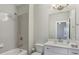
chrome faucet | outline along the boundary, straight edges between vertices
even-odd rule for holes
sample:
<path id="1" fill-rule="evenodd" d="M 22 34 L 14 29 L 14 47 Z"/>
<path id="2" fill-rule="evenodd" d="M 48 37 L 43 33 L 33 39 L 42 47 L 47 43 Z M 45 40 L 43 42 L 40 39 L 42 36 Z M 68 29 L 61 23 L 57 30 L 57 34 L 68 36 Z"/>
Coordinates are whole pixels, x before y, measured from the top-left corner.
<path id="1" fill-rule="evenodd" d="M 58 42 L 62 42 L 64 41 L 60 38 L 59 37 Z"/>

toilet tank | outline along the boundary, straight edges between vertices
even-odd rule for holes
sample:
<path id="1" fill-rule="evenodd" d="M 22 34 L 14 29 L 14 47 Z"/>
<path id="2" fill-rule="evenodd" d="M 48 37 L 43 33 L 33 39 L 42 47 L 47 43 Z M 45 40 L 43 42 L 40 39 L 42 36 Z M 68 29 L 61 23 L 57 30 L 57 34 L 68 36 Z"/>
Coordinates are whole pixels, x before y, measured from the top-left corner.
<path id="1" fill-rule="evenodd" d="M 42 53 L 44 48 L 44 45 L 42 44 L 35 44 L 36 50 L 36 52 Z"/>

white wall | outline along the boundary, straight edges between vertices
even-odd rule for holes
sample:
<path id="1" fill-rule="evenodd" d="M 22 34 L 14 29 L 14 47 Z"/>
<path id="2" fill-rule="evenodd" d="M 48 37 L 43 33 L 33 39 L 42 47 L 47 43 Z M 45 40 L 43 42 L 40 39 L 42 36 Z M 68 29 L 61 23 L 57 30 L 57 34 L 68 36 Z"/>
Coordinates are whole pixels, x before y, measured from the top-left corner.
<path id="1" fill-rule="evenodd" d="M 16 46 L 17 38 L 17 25 L 16 27 L 17 23 L 17 20 L 15 19 L 16 17 L 13 19 L 11 19 L 5 22 L 0 21 L 0 43 L 3 43 L 4 47 L 3 45 L 3 48 L 0 48 L 0 53 L 11 49 L 16 48 L 17 44 Z M 0 5 L 0 12 L 6 12 L 12 14 L 13 14 L 17 11 L 16 10 L 14 5 Z"/>
<path id="2" fill-rule="evenodd" d="M 16 6 L 17 10 L 17 15 L 21 15 L 25 13 L 29 13 L 28 5 L 29 6 L 28 4 L 21 4 L 23 5 Z"/>
<path id="3" fill-rule="evenodd" d="M 16 10 L 15 5 L 9 4 L 0 4 L 0 12 L 7 12 L 12 14 L 16 12 Z"/>
<path id="4" fill-rule="evenodd" d="M 35 43 L 43 43 L 47 42 L 48 38 L 48 12 L 49 14 L 48 9 L 48 5 L 42 4 L 40 5 L 39 3 L 38 5 L 34 5 L 34 37 Z"/>

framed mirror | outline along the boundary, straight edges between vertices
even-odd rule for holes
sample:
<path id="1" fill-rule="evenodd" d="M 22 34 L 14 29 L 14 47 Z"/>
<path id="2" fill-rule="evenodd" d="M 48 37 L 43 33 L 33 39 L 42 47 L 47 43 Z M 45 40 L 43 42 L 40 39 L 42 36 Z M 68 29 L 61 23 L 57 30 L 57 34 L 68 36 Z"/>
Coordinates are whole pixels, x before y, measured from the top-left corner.
<path id="1" fill-rule="evenodd" d="M 49 24 L 48 22 L 49 26 L 49 30 L 48 28 L 49 32 L 49 38 L 47 39 L 52 40 L 57 40 L 55 39 L 59 40 L 61 39 L 64 40 L 75 40 L 76 36 L 75 31 L 76 27 L 75 29 L 76 25 L 75 27 L 76 22 L 75 19 L 76 21 L 75 16 L 75 8 L 71 8 L 73 7 L 70 8 L 65 10 L 62 10 L 57 12 L 53 10 L 49 15 Z"/>

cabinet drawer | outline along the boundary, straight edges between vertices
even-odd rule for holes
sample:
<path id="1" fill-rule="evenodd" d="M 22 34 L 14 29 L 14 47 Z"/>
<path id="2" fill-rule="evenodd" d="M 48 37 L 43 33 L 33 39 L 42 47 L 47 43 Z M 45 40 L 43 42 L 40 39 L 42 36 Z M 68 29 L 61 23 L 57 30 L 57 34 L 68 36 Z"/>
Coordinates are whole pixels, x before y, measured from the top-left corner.
<path id="1" fill-rule="evenodd" d="M 45 51 L 44 55 L 66 55 L 68 54 L 59 53 L 51 52 L 47 52 Z"/>
<path id="2" fill-rule="evenodd" d="M 79 50 L 75 49 L 69 49 L 69 55 L 79 55 Z"/>
<path id="3" fill-rule="evenodd" d="M 61 54 L 60 54 L 52 52 L 45 52 L 44 55 L 63 55 Z"/>
<path id="4" fill-rule="evenodd" d="M 58 47 L 52 46 L 45 46 L 45 52 L 48 52 L 61 54 L 67 54 L 67 49 Z"/>

